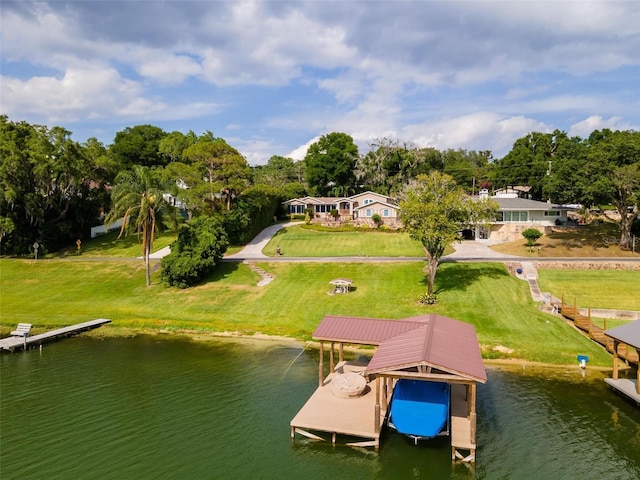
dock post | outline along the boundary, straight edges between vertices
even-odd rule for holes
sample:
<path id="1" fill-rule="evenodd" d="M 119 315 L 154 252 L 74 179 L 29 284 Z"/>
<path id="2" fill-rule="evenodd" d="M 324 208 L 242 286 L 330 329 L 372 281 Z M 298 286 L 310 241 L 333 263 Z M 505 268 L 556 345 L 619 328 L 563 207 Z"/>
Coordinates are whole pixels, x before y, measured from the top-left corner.
<path id="1" fill-rule="evenodd" d="M 380 393 L 381 395 L 380 388 L 381 390 L 380 381 L 380 376 L 376 376 L 375 386 L 376 392 L 376 403 L 374 411 L 374 431 L 378 434 L 380 431 Z"/>
<path id="2" fill-rule="evenodd" d="M 323 371 L 324 373 L 324 353 L 323 342 L 320 342 L 320 349 L 319 370 L 319 386 L 322 387 L 324 378 Z"/>
<path id="3" fill-rule="evenodd" d="M 329 360 L 330 368 L 330 373 L 335 373 L 334 351 L 334 342 L 331 342 L 330 347 L 330 356 Z"/>

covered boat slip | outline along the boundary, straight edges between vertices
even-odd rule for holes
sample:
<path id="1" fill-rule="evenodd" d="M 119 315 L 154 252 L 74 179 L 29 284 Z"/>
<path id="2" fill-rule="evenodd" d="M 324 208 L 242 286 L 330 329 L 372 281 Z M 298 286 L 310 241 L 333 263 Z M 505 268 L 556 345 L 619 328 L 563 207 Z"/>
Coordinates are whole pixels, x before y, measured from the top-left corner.
<path id="1" fill-rule="evenodd" d="M 476 384 L 487 380 L 474 327 L 469 324 L 435 314 L 431 314 L 399 320 L 326 316 L 312 335 L 320 343 L 319 386 L 291 422 L 291 436 L 295 440 L 295 433 L 325 441 L 320 432 L 330 433 L 332 442 L 336 442 L 336 435 L 346 435 L 364 439 L 351 445 L 379 447 L 381 430 L 388 417 L 392 395 L 398 380 L 403 379 L 414 381 L 446 383 L 450 389 L 450 415 L 448 419 L 451 438 L 452 459 L 475 462 Z M 361 395 L 341 399 L 332 388 L 332 379 L 348 371 L 360 371 L 368 383 Z M 355 367 L 343 361 L 343 349 L 345 344 L 378 346 L 367 367 Z M 324 345 L 330 343 L 329 360 L 329 374 L 325 378 L 324 357 Z M 408 435 L 428 436 L 403 428 Z M 337 343 L 339 356 L 337 364 L 334 359 Z"/>
<path id="2" fill-rule="evenodd" d="M 429 382 L 418 380 L 401 379 L 396 383 L 392 399 L 388 424 L 400 433 L 407 435 L 414 439 L 417 443 L 418 439 L 426 439 L 441 435 L 449 435 L 450 399 L 450 385 L 444 382 Z"/>

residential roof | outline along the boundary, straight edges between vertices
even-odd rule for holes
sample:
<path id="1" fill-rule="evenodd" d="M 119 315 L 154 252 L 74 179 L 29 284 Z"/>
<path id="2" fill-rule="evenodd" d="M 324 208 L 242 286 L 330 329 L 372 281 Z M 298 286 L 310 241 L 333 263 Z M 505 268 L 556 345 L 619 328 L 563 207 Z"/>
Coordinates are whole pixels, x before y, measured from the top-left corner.
<path id="1" fill-rule="evenodd" d="M 499 205 L 501 210 L 538 210 L 542 211 L 555 210 L 571 210 L 567 207 L 550 203 L 516 197 L 490 197 L 490 199 L 494 201 Z"/>
<path id="2" fill-rule="evenodd" d="M 427 366 L 472 380 L 484 383 L 487 379 L 474 326 L 463 322 L 435 314 L 430 314 L 397 320 L 350 317 L 326 316 L 313 334 L 314 339 L 328 341 L 375 345 L 379 345 L 367 368 L 368 373 L 378 373 L 401 370 L 422 365 Z"/>
<path id="3" fill-rule="evenodd" d="M 603 333 L 608 336 L 637 349 L 640 349 L 640 319 L 615 328 L 609 329 Z"/>
<path id="4" fill-rule="evenodd" d="M 371 208 L 374 205 L 379 205 L 393 209 L 398 210 L 400 207 L 397 205 L 377 200 L 374 201 L 365 205 L 361 205 L 357 207 L 354 208 L 354 210 L 362 210 L 367 208 Z"/>
<path id="5" fill-rule="evenodd" d="M 349 197 L 349 198 L 353 199 L 364 196 L 371 195 L 377 196 L 380 197 L 387 199 L 390 198 L 386 195 L 370 191 L 366 191 L 361 193 L 355 194 Z"/>

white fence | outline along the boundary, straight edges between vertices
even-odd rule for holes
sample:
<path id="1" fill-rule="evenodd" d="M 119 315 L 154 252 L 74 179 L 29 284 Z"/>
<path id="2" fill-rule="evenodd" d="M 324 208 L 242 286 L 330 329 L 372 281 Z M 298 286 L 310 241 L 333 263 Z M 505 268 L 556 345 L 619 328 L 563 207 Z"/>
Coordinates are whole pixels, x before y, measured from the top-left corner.
<path id="1" fill-rule="evenodd" d="M 101 225 L 91 228 L 91 238 L 94 238 L 98 236 L 117 229 L 121 228 L 123 220 L 123 218 L 116 220 L 113 224 L 107 225 Z"/>

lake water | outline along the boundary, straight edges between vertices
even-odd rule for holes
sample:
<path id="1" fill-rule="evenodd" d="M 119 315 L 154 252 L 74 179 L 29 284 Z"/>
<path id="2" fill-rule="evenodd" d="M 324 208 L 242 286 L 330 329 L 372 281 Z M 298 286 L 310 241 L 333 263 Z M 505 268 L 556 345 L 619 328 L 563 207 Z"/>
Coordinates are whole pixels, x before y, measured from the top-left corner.
<path id="1" fill-rule="evenodd" d="M 452 464 L 447 438 L 415 445 L 395 432 L 384 435 L 380 452 L 316 443 L 302 438 L 291 444 L 289 422 L 317 386 L 317 351 L 292 345 L 261 341 L 217 340 L 203 343 L 154 337 L 100 340 L 80 337 L 45 345 L 43 349 L 0 355 L 0 479 L 272 479 L 571 479 L 640 479 L 640 408 L 611 392 L 603 382 L 603 373 L 587 370 L 584 377 L 578 369 L 553 370 L 516 367 L 511 370 L 488 368 L 489 383 L 478 387 L 478 448 L 476 465 Z"/>

